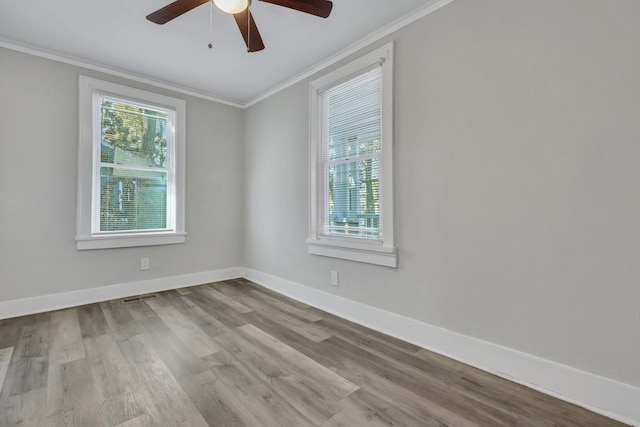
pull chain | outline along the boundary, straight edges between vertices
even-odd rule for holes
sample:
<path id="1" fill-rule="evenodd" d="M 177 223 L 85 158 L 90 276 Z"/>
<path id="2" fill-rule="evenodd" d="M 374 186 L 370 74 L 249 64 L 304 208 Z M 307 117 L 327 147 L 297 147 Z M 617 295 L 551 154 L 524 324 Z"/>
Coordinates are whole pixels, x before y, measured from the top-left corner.
<path id="1" fill-rule="evenodd" d="M 212 28 L 213 24 L 213 15 L 214 5 L 213 0 L 211 0 L 210 3 L 210 7 L 209 26 L 209 30 L 210 42 L 208 45 L 209 49 L 212 49 L 213 45 L 212 43 L 213 39 L 213 32 Z"/>

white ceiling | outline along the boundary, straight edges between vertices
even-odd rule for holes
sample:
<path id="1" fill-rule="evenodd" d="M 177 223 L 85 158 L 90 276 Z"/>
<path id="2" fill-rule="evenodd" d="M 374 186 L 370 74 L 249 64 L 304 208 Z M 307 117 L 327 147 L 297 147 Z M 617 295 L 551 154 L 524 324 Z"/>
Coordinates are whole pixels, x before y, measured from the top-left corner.
<path id="1" fill-rule="evenodd" d="M 425 14 L 435 4 L 447 4 L 447 0 L 333 0 L 333 10 L 329 18 L 324 19 L 260 1 L 254 1 L 251 10 L 266 47 L 263 51 L 247 53 L 244 42 L 232 16 L 214 7 L 212 19 L 213 48 L 209 50 L 210 34 L 210 4 L 204 4 L 164 25 L 153 24 L 145 19 L 146 15 L 168 4 L 171 0 L 3 0 L 0 6 L 0 40 L 4 46 L 25 48 L 132 74 L 242 106 L 301 74 L 389 28 Z"/>

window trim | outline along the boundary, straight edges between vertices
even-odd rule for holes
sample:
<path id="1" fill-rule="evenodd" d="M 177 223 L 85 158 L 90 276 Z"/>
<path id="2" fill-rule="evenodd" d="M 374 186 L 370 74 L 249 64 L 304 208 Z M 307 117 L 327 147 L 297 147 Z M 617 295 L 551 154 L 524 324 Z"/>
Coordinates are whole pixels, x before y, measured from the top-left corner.
<path id="1" fill-rule="evenodd" d="M 392 267 L 397 267 L 397 249 L 395 242 L 393 178 L 393 41 L 351 62 L 312 81 L 310 85 L 310 206 L 309 237 L 306 241 L 308 245 L 308 252 L 312 254 Z M 383 233 L 381 241 L 368 241 L 354 237 L 325 236 L 319 233 L 321 188 L 321 168 L 319 163 L 321 158 L 321 121 L 319 103 L 319 93 L 381 63 L 382 71 L 382 136 L 380 203 L 383 221 Z"/>
<path id="2" fill-rule="evenodd" d="M 80 250 L 175 244 L 184 243 L 186 239 L 185 224 L 185 134 L 186 104 L 183 100 L 80 75 L 79 80 L 79 134 L 78 157 L 78 181 L 75 247 Z M 175 228 L 171 230 L 133 231 L 110 233 L 92 233 L 93 207 L 93 177 L 95 164 L 100 158 L 95 138 L 99 133 L 94 118 L 95 105 L 94 100 L 96 94 L 106 95 L 134 102 L 153 105 L 175 111 L 175 140 L 174 144 L 175 180 Z"/>

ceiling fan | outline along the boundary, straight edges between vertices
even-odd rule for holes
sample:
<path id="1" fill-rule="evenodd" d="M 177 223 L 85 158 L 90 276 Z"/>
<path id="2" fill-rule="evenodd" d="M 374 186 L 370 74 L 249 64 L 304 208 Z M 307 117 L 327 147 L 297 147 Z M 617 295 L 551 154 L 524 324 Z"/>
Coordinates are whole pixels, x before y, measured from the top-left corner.
<path id="1" fill-rule="evenodd" d="M 252 15 L 249 9 L 252 0 L 178 0 L 148 15 L 147 20 L 157 24 L 164 24 L 185 13 L 201 5 L 211 1 L 223 11 L 233 15 L 240 31 L 246 43 L 248 52 L 254 52 L 262 50 L 265 47 Z M 327 18 L 330 14 L 333 6 L 332 1 L 326 0 L 259 0 L 269 3 L 285 7 L 302 12 L 310 14 L 323 18 Z"/>

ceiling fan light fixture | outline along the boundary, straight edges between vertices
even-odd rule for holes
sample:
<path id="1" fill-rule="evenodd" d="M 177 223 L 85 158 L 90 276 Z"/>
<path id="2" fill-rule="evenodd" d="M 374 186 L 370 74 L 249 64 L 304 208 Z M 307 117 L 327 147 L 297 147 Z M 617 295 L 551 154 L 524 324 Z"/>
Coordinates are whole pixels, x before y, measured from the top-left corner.
<path id="1" fill-rule="evenodd" d="M 213 0 L 217 7 L 223 11 L 227 13 L 234 14 L 239 13 L 243 11 L 248 7 L 249 1 L 247 0 Z"/>

